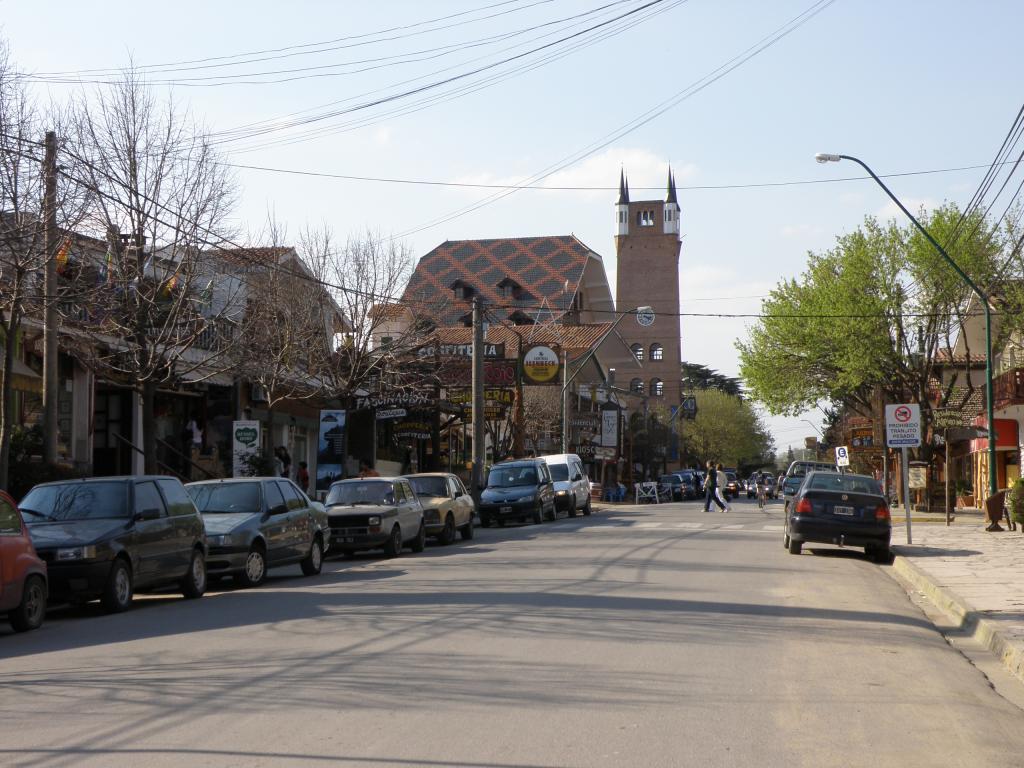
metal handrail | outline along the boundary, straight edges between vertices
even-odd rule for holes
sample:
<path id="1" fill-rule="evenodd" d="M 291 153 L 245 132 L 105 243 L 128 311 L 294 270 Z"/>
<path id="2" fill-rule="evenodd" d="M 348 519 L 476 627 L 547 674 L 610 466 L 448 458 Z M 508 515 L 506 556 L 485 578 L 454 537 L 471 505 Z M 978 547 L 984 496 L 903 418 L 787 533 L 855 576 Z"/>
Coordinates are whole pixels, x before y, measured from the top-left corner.
<path id="1" fill-rule="evenodd" d="M 157 466 L 161 468 L 171 475 L 182 481 L 188 480 L 185 478 L 173 468 L 157 459 L 156 462 Z M 125 437 L 117 433 L 111 433 L 116 438 L 144 457 L 145 457 L 145 452 Z"/>
<path id="2" fill-rule="evenodd" d="M 216 479 L 216 476 L 208 470 L 200 465 L 194 462 L 188 457 L 173 446 L 161 438 L 157 438 L 155 441 L 163 446 L 173 454 L 191 466 L 204 474 L 209 479 Z"/>

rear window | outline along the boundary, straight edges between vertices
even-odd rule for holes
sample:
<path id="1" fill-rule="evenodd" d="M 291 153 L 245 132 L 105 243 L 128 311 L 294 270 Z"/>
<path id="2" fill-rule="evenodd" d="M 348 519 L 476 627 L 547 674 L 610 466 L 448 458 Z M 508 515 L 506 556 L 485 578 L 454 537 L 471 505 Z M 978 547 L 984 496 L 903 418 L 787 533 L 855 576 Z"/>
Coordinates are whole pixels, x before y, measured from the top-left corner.
<path id="1" fill-rule="evenodd" d="M 257 513 L 262 511 L 259 480 L 251 482 L 219 483 L 213 484 L 191 485 L 186 488 L 200 513 Z"/>
<path id="2" fill-rule="evenodd" d="M 73 520 L 128 517 L 126 484 L 122 482 L 77 482 L 34 487 L 19 504 L 23 512 L 29 514 L 28 522 L 33 523 L 43 519 L 56 520 Z"/>
<path id="3" fill-rule="evenodd" d="M 847 493 L 854 493 L 882 495 L 881 487 L 874 479 L 863 476 L 831 474 L 815 474 L 808 482 L 807 490 L 824 490 Z"/>

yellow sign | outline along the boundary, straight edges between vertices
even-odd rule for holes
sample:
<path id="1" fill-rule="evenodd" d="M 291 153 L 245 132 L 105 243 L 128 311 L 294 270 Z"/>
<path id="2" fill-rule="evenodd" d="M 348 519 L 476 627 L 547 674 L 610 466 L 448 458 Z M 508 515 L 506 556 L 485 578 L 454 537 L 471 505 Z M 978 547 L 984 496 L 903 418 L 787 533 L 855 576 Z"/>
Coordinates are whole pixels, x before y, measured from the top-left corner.
<path id="1" fill-rule="evenodd" d="M 536 344 L 527 349 L 523 357 L 523 375 L 526 383 L 536 385 L 557 383 L 561 368 L 560 352 L 558 347 L 552 345 Z"/>

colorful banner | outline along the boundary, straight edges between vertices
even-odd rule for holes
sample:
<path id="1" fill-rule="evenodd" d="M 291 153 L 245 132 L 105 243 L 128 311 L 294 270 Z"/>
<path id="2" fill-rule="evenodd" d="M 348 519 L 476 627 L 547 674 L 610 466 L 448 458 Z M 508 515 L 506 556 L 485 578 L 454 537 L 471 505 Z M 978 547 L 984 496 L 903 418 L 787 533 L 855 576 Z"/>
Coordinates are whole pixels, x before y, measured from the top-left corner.
<path id="1" fill-rule="evenodd" d="M 343 477 L 346 445 L 346 410 L 321 410 L 319 430 L 315 487 L 316 491 L 326 491 L 333 482 Z"/>

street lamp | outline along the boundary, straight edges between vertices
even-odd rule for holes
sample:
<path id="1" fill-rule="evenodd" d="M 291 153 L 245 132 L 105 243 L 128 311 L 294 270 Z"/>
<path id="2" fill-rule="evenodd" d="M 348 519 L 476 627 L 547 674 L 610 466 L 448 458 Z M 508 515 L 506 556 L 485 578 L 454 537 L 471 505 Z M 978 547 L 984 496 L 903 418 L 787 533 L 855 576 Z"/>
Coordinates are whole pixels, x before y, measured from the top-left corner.
<path id="1" fill-rule="evenodd" d="M 985 325 L 985 358 L 986 364 L 985 383 L 987 407 L 988 441 L 989 495 L 995 495 L 997 491 L 996 452 L 996 436 L 994 422 L 991 326 L 991 313 L 988 296 L 968 277 L 942 247 L 868 166 L 856 157 L 841 154 L 819 153 L 814 156 L 818 163 L 837 162 L 844 160 L 849 160 L 861 166 L 883 190 L 954 270 L 962 280 L 980 300 L 984 311 Z"/>

